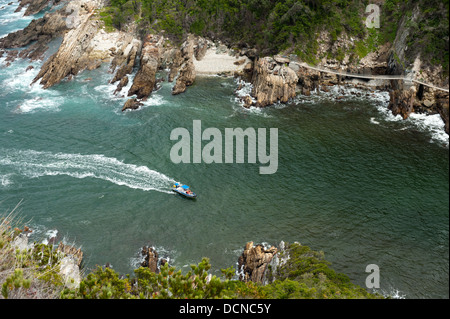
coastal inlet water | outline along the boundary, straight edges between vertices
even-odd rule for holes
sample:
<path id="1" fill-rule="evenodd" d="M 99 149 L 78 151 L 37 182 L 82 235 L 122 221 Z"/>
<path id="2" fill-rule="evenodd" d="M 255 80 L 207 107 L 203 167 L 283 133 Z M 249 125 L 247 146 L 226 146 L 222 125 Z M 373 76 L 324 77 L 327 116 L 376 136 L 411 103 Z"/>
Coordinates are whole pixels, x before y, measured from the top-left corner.
<path id="1" fill-rule="evenodd" d="M 336 87 L 330 92 L 317 92 L 310 97 L 299 97 L 290 102 L 263 109 L 243 109 L 235 97 L 236 80 L 217 77 L 202 77 L 182 95 L 171 96 L 172 83 L 164 82 L 139 111 L 120 112 L 126 98 L 114 95 L 115 86 L 106 83 L 112 77 L 106 64 L 100 69 L 85 72 L 48 90 L 42 90 L 38 84 L 29 86 L 43 62 L 33 62 L 34 69 L 26 71 L 29 61 L 17 60 L 6 68 L 4 56 L 0 61 L 0 204 L 2 213 L 10 211 L 21 201 L 20 215 L 34 231 L 32 240 L 45 240 L 52 236 L 83 249 L 86 269 L 109 263 L 120 273 L 129 274 L 139 265 L 140 249 L 145 245 L 151 245 L 174 266 L 184 269 L 206 257 L 210 258 L 214 273 L 220 276 L 220 269 L 234 266 L 248 241 L 270 245 L 297 241 L 314 249 L 323 251 L 335 270 L 347 274 L 354 283 L 365 286 L 367 264 L 377 264 L 380 269 L 380 292 L 407 298 L 448 298 L 449 240 L 449 162 L 448 139 L 439 116 L 415 116 L 405 122 L 387 112 L 387 93 L 346 92 L 344 100 L 335 99 L 343 88 Z M 170 158 L 170 151 L 175 142 L 170 140 L 171 130 L 181 127 L 192 131 L 193 120 L 201 120 L 203 128 L 215 127 L 224 132 L 225 128 L 278 128 L 279 142 L 278 172 L 272 175 L 259 175 L 259 164 L 174 164 Z M 26 25 L 25 20 L 8 6 L 0 12 L 1 36 Z M 188 184 L 199 196 L 195 202 L 171 193 L 170 187 L 176 181 Z"/>

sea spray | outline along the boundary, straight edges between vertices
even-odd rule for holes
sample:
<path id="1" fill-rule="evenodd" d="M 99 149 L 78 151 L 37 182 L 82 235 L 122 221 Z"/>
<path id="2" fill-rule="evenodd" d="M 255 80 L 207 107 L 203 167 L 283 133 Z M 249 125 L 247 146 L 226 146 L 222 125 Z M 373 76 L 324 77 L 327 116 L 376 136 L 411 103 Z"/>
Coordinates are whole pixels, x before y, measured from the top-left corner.
<path id="1" fill-rule="evenodd" d="M 29 178 L 35 178 L 45 176 L 50 176 L 65 175 L 80 179 L 89 178 L 94 178 L 104 180 L 121 186 L 148 191 L 155 191 L 172 194 L 168 189 L 175 181 L 171 178 L 159 172 L 152 170 L 145 166 L 139 166 L 131 164 L 126 164 L 114 158 L 105 157 L 104 155 L 88 155 L 41 152 L 30 150 L 0 149 L 0 166 L 7 166 L 9 170 L 16 174 L 20 174 Z"/>

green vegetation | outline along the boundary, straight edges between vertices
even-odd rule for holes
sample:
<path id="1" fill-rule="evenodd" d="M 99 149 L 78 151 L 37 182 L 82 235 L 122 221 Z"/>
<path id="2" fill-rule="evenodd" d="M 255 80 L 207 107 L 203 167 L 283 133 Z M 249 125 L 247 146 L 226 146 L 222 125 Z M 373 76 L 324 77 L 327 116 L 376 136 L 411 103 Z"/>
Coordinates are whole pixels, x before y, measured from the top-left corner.
<path id="1" fill-rule="evenodd" d="M 276 54 L 280 52 L 295 53 L 301 60 L 314 64 L 318 62 L 317 52 L 318 46 L 317 37 L 321 31 L 328 31 L 332 41 L 337 41 L 339 36 L 344 33 L 354 39 L 354 46 L 347 51 L 333 52 L 334 57 L 341 62 L 347 54 L 352 58 L 363 58 L 369 53 L 377 50 L 380 45 L 388 42 L 393 43 L 403 19 L 409 29 L 408 42 L 409 49 L 406 64 L 421 52 L 424 59 L 436 65 L 441 64 L 448 74 L 449 53 L 448 48 L 449 0 L 411 0 L 407 1 L 395 0 L 386 0 L 380 9 L 380 29 L 368 29 L 365 25 L 366 15 L 365 10 L 370 1 L 343 0 L 186 0 L 111 0 L 109 6 L 103 9 L 100 15 L 107 29 L 123 28 L 128 22 L 137 22 L 139 32 L 143 35 L 150 32 L 164 32 L 175 42 L 181 42 L 188 32 L 213 39 L 219 39 L 232 47 L 248 47 L 255 48 L 263 55 Z"/>
<path id="2" fill-rule="evenodd" d="M 306 0 L 302 1 L 288 0 L 281 1 L 257 0 L 197 0 L 135 0 L 131 1 L 121 0 L 112 0 L 109 7 L 104 8 L 101 17 L 108 27 L 123 28 L 126 22 L 137 21 L 141 33 L 164 31 L 175 40 L 180 41 L 188 32 L 207 37 L 220 39 L 231 46 L 239 47 L 246 46 L 257 48 L 262 54 L 273 54 L 288 49 L 307 60 L 314 59 L 317 49 L 316 39 L 318 32 L 324 29 L 329 30 L 334 40 L 344 31 L 351 35 L 360 36 L 364 35 L 365 29 L 362 17 L 365 7 L 361 1 L 351 0 Z"/>
<path id="3" fill-rule="evenodd" d="M 443 76 L 448 78 L 449 70 L 449 34 L 448 30 L 449 22 L 449 0 L 420 0 L 414 1 L 386 0 L 382 8 L 381 27 L 381 32 L 380 37 L 382 42 L 394 42 L 397 35 L 399 27 L 402 21 L 408 31 L 406 42 L 407 49 L 403 63 L 407 65 L 413 62 L 417 55 L 420 53 L 422 61 L 427 61 L 434 65 L 442 65 L 444 72 Z"/>
<path id="4" fill-rule="evenodd" d="M 0 219 L 0 276 L 1 294 L 0 298 L 38 298 L 47 299 L 59 298 L 59 295 L 63 288 L 64 282 L 59 272 L 60 268 L 60 263 L 64 255 L 53 250 L 52 246 L 36 243 L 34 245 L 26 246 L 20 244 L 30 230 L 28 227 L 20 228 L 15 226 L 13 214 L 11 214 L 6 217 Z"/>
<path id="5" fill-rule="evenodd" d="M 273 272 L 269 272 L 273 282 L 264 286 L 250 282 L 246 283 L 234 279 L 236 271 L 233 267 L 221 270 L 223 276 L 219 277 L 207 273 L 212 268 L 209 261 L 206 257 L 198 265 L 191 265 L 191 269 L 185 273 L 167 264 L 161 267 L 159 273 L 153 273 L 147 268 L 139 268 L 134 271 L 134 276 L 121 276 L 111 268 L 99 267 L 82 277 L 76 288 L 66 283 L 61 271 L 64 254 L 55 250 L 52 245 L 39 244 L 19 245 L 30 231 L 26 226 L 22 229 L 13 226 L 13 219 L 10 215 L 0 219 L 0 272 L 1 298 L 78 299 L 264 299 L 291 298 L 381 298 L 351 283 L 349 278 L 332 270 L 322 253 L 314 252 L 310 248 L 296 244 L 290 245 L 288 252 L 290 257 L 287 263 Z"/>
<path id="6" fill-rule="evenodd" d="M 275 273 L 268 274 L 277 278 L 271 285 L 264 286 L 264 290 L 267 296 L 274 299 L 281 298 L 334 299 L 348 299 L 375 298 L 381 296 L 374 296 L 361 287 L 354 285 L 346 275 L 337 273 L 329 267 L 330 263 L 325 260 L 323 252 L 315 252 L 308 247 L 295 243 L 289 246 L 289 259 L 285 264 L 277 269 Z"/>

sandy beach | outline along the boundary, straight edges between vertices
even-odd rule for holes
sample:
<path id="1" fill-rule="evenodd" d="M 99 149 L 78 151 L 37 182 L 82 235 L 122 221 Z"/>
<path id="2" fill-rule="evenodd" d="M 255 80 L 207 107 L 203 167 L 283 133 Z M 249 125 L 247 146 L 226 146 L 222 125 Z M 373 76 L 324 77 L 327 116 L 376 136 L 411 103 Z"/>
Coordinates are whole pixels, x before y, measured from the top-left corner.
<path id="1" fill-rule="evenodd" d="M 197 75 L 209 75 L 228 74 L 232 74 L 237 71 L 242 71 L 247 63 L 252 61 L 246 57 L 240 57 L 236 58 L 226 53 L 217 53 L 216 49 L 210 47 L 207 51 L 204 57 L 199 61 L 194 58 L 194 64 Z M 239 62 L 238 65 L 234 63 Z"/>

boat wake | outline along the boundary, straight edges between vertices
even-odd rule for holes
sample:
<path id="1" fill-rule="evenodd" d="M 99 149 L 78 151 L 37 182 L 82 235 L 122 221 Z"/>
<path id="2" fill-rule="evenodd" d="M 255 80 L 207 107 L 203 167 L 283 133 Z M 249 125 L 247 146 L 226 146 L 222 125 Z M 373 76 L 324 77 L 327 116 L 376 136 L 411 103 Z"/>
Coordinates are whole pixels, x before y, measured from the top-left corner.
<path id="1" fill-rule="evenodd" d="M 0 149 L 0 173 L 2 168 L 6 168 L 9 173 L 21 175 L 30 178 L 36 178 L 46 176 L 53 176 L 64 175 L 80 179 L 89 178 L 94 178 L 108 181 L 114 184 L 144 191 L 156 191 L 169 194 L 173 194 L 168 187 L 176 181 L 171 178 L 159 172 L 152 170 L 145 166 L 138 166 L 131 164 L 126 164 L 114 158 L 105 157 L 104 155 L 89 155 L 42 152 L 31 150 Z"/>

